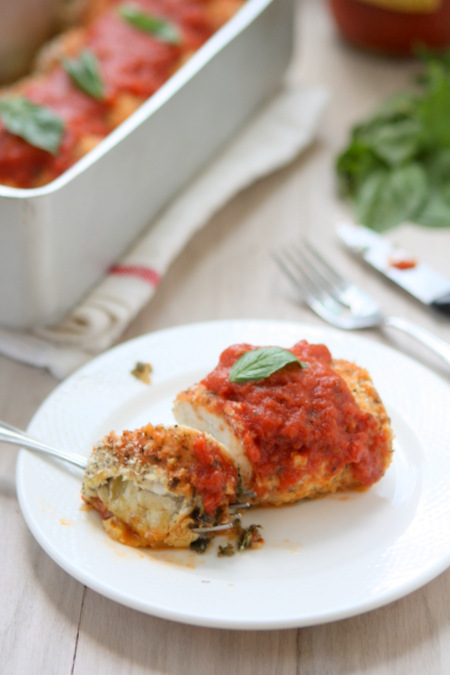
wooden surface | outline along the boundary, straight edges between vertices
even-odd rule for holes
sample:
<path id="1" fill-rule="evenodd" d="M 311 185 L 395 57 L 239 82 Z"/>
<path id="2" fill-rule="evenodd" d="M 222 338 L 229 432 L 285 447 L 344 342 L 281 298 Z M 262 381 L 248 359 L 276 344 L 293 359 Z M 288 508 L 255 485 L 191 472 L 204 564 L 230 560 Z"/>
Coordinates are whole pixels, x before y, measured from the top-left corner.
<path id="1" fill-rule="evenodd" d="M 0 672 L 6 675 L 37 674 L 144 673 L 172 675 L 225 675 L 231 672 L 259 675 L 334 675 L 342 673 L 380 675 L 444 675 L 450 672 L 450 570 L 405 598 L 370 613 L 331 624 L 295 630 L 238 632 L 186 626 L 137 613 L 89 591 L 59 568 L 35 542 L 24 523 L 16 500 L 14 475 L 17 450 L 11 446 L 0 447 L 0 511 L 4 522 L 0 582 Z M 228 318 L 275 318 L 320 323 L 307 309 L 294 303 L 285 282 L 279 276 L 270 255 L 272 250 L 302 232 L 323 245 L 330 256 L 377 297 L 386 310 L 409 316 L 450 342 L 450 321 L 437 317 L 362 267 L 339 247 L 332 230 L 344 207 L 336 199 L 332 162 L 336 153 L 344 144 L 350 125 L 369 112 L 385 94 L 410 84 L 413 65 L 362 54 L 343 44 L 337 36 L 323 0 L 303 0 L 298 3 L 297 46 L 288 76 L 291 81 L 326 85 L 332 97 L 316 144 L 294 163 L 248 189 L 221 210 L 187 246 L 164 279 L 155 297 L 123 336 L 124 340 L 149 331 L 194 321 Z M 24 429 L 37 408 L 58 383 L 48 373 L 0 357 L 0 418 Z M 450 231 L 432 232 L 418 228 L 402 230 L 392 235 L 444 271 L 449 267 Z M 438 361 L 403 337 L 368 330 L 367 335 L 417 357 L 439 374 L 442 370 Z"/>

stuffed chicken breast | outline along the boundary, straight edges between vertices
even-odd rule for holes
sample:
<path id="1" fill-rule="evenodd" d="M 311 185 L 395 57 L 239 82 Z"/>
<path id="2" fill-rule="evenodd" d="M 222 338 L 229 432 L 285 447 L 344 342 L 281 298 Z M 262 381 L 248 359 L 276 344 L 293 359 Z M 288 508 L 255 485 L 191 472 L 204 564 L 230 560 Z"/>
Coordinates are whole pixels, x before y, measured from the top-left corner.
<path id="1" fill-rule="evenodd" d="M 226 446 L 233 456 L 241 476 L 244 491 L 254 494 L 251 500 L 255 505 L 281 505 L 342 490 L 369 487 L 383 476 L 391 461 L 392 453 L 392 433 L 388 416 L 368 372 L 354 363 L 333 359 L 327 347 L 300 341 L 289 350 L 281 350 L 275 347 L 261 348 L 246 344 L 233 345 L 223 352 L 216 368 L 201 381 L 178 395 L 174 403 L 174 415 L 178 422 L 210 433 Z M 239 378 L 233 381 L 232 374 L 244 356 L 250 364 L 246 374 L 244 367 Z M 282 366 L 270 372 L 270 355 L 280 357 L 280 352 L 289 358 L 282 360 Z"/>
<path id="2" fill-rule="evenodd" d="M 208 434 L 181 426 L 166 427 L 149 425 L 133 431 L 124 431 L 122 436 L 112 432 L 95 446 L 89 459 L 82 487 L 82 499 L 100 512 L 106 532 L 114 539 L 124 544 L 139 547 L 188 547 L 202 536 L 192 528 L 216 525 L 228 520 L 228 505 L 235 501 L 238 484 L 238 472 L 231 456 L 223 446 Z"/>

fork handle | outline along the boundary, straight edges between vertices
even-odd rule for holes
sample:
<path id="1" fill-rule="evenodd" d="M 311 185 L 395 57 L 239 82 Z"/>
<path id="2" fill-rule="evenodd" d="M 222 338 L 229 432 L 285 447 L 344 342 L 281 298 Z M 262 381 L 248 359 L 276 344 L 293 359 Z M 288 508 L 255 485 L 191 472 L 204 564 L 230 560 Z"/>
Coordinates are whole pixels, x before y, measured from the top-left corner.
<path id="1" fill-rule="evenodd" d="M 38 440 L 31 437 L 21 430 L 14 427 L 4 422 L 0 421 L 0 442 L 8 443 L 20 446 L 54 456 L 80 468 L 85 469 L 87 461 L 85 457 L 80 456 L 74 453 L 56 449 Z"/>
<path id="2" fill-rule="evenodd" d="M 394 328 L 408 335 L 420 343 L 427 347 L 450 367 L 450 344 L 434 335 L 430 332 L 411 321 L 402 317 L 388 316 L 383 319 L 385 326 Z"/>

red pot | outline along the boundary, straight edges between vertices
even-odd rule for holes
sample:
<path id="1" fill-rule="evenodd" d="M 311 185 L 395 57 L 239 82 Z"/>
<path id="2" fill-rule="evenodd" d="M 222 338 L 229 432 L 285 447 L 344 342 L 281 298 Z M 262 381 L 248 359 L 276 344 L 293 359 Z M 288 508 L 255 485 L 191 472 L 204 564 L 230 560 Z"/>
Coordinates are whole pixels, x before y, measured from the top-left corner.
<path id="1" fill-rule="evenodd" d="M 328 0 L 333 15 L 340 32 L 347 41 L 358 47 L 396 56 L 411 55 L 417 47 L 424 46 L 441 51 L 450 46 L 450 0 Z"/>

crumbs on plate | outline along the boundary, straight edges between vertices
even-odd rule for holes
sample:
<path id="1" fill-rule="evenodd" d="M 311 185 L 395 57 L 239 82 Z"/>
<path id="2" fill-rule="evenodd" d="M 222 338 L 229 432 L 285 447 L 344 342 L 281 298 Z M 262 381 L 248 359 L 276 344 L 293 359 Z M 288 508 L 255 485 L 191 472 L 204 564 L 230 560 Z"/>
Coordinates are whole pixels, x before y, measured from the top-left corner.
<path id="1" fill-rule="evenodd" d="M 151 378 L 152 368 L 151 364 L 143 362 L 137 362 L 134 369 L 131 372 L 132 375 L 146 384 L 151 384 Z"/>

